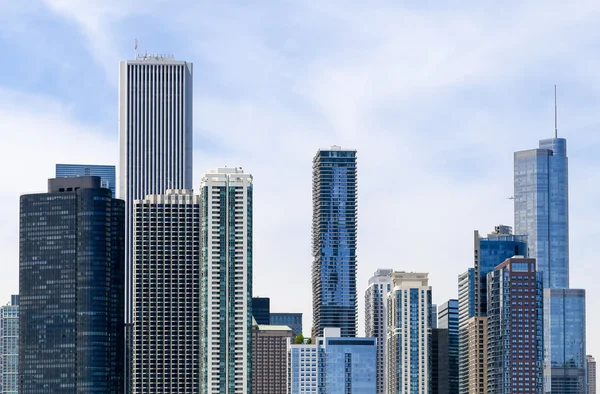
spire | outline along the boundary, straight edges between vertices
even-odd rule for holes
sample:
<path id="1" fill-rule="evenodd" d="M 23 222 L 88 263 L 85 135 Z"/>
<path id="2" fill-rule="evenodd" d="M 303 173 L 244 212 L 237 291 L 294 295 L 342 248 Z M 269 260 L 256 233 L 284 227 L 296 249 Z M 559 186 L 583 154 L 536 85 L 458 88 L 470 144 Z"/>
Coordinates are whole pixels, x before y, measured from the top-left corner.
<path id="1" fill-rule="evenodd" d="M 556 91 L 557 93 L 556 83 L 554 86 L 554 90 L 555 108 L 554 114 L 555 116 L 555 124 L 554 137 L 556 140 L 557 136 L 557 95 Z"/>

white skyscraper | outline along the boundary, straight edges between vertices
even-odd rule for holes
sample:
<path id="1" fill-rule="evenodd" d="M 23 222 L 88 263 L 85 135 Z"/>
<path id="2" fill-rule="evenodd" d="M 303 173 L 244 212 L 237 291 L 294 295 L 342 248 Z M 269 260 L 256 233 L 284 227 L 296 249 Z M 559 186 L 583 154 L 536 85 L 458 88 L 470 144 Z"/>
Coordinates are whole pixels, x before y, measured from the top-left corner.
<path id="1" fill-rule="evenodd" d="M 133 279 L 132 275 L 133 253 L 133 208 L 135 200 L 143 199 L 148 195 L 164 194 L 167 189 L 192 189 L 192 95 L 193 91 L 192 70 L 192 62 L 176 61 L 173 57 L 158 55 L 139 55 L 136 60 L 122 61 L 120 65 L 119 80 L 119 135 L 120 153 L 118 177 L 118 196 L 126 202 L 125 220 L 126 225 L 125 240 L 126 287 L 125 304 L 126 322 L 130 322 L 132 317 L 132 299 Z"/>
<path id="2" fill-rule="evenodd" d="M 3 394 L 17 394 L 19 385 L 19 375 L 18 371 L 19 359 L 19 295 L 11 295 L 11 302 L 5 305 L 0 308 L 0 361 L 1 369 L 0 392 Z"/>
<path id="3" fill-rule="evenodd" d="M 392 272 L 391 277 L 391 291 L 388 295 L 387 317 L 388 377 L 388 393 L 429 393 L 430 375 L 429 365 L 430 349 L 431 319 L 431 288 L 428 284 L 428 273 Z"/>
<path id="4" fill-rule="evenodd" d="M 132 343 L 132 394 L 163 393 L 200 393 L 200 328 L 201 322 L 199 306 L 201 301 L 200 293 L 201 275 L 200 252 L 200 197 L 189 190 L 169 190 L 163 195 L 149 195 L 145 200 L 136 200 L 134 210 L 134 273 L 135 277 L 134 296 L 134 321 Z"/>
<path id="5" fill-rule="evenodd" d="M 385 377 L 386 352 L 386 306 L 387 294 L 391 289 L 390 275 L 393 271 L 390 269 L 378 269 L 373 276 L 369 280 L 369 284 L 365 294 L 365 336 L 377 338 L 377 394 L 383 394 L 387 392 Z"/>
<path id="6" fill-rule="evenodd" d="M 252 294 L 252 209 L 253 179 L 250 174 L 245 174 L 241 168 L 219 168 L 204 175 L 201 184 L 202 227 L 201 244 L 202 283 L 201 287 L 202 357 L 203 370 L 201 392 L 208 394 L 230 393 L 241 394 L 249 393 L 251 389 L 251 338 L 252 316 L 251 312 Z"/>

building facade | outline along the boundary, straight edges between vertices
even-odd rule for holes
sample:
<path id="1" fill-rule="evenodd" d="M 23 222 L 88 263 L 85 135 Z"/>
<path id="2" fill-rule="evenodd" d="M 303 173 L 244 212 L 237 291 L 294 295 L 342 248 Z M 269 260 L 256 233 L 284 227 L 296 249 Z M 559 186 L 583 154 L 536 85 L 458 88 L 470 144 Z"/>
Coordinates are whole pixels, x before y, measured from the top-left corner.
<path id="1" fill-rule="evenodd" d="M 132 341 L 132 394 L 190 392 L 200 392 L 200 292 L 201 276 L 200 253 L 200 197 L 189 190 L 167 190 L 165 195 L 150 195 L 142 200 L 136 200 L 134 206 L 134 323 Z"/>
<path id="2" fill-rule="evenodd" d="M 448 345 L 449 371 L 448 394 L 458 394 L 459 386 L 459 303 L 457 299 L 451 299 L 439 306 L 438 313 L 438 328 L 444 329 L 448 329 Z"/>
<path id="3" fill-rule="evenodd" d="M 126 240 L 126 322 L 132 321 L 133 277 L 133 219 L 134 201 L 143 199 L 148 195 L 160 195 L 165 193 L 167 189 L 192 189 L 193 117 L 193 84 L 192 63 L 176 60 L 171 57 L 148 55 L 140 55 L 134 60 L 119 62 L 119 143 L 120 149 L 119 164 L 118 197 L 125 200 Z"/>
<path id="4" fill-rule="evenodd" d="M 586 358 L 587 368 L 587 394 L 596 394 L 596 363 L 594 357 L 588 354 Z"/>
<path id="5" fill-rule="evenodd" d="M 1 307 L 0 316 L 0 340 L 1 372 L 2 374 L 0 392 L 3 394 L 19 394 L 18 386 L 19 380 L 18 369 L 19 347 L 19 295 L 12 295 L 10 303 Z"/>
<path id="6" fill-rule="evenodd" d="M 241 168 L 220 168 L 204 174 L 201 184 L 201 289 L 201 336 L 202 352 L 201 356 L 202 372 L 201 392 L 208 394 L 248 394 L 251 390 L 252 281 L 253 187 L 253 177 L 249 174 L 245 174 Z"/>
<path id="7" fill-rule="evenodd" d="M 260 393 L 283 394 L 287 394 L 287 353 L 288 339 L 293 339 L 292 329 L 287 326 L 281 326 L 261 325 L 257 324 L 252 327 L 252 393 Z"/>
<path id="8" fill-rule="evenodd" d="M 449 339 L 449 330 L 445 328 L 433 328 L 431 332 L 431 373 L 430 394 L 445 394 L 450 392 L 450 378 Z"/>
<path id="9" fill-rule="evenodd" d="M 124 299 L 124 201 L 113 199 L 109 189 L 101 188 L 101 177 L 54 178 L 49 181 L 48 193 L 22 195 L 20 202 L 20 256 L 19 279 L 20 304 L 19 317 L 19 389 L 22 394 L 63 393 L 122 393 L 124 380 Z"/>
<path id="10" fill-rule="evenodd" d="M 387 295 L 391 288 L 390 276 L 393 270 L 389 269 L 378 269 L 373 276 L 369 280 L 368 288 L 365 293 L 365 337 L 372 337 L 377 339 L 377 394 L 381 394 L 385 393 L 387 389 L 386 382 L 386 357 L 387 359 L 386 344 L 387 327 L 386 310 Z"/>
<path id="11" fill-rule="evenodd" d="M 586 381 L 586 319 L 585 290 L 577 289 L 544 289 L 544 337 L 549 339 L 545 345 L 544 378 L 544 393 L 579 394 L 587 394 Z"/>
<path id="12" fill-rule="evenodd" d="M 260 325 L 270 325 L 270 298 L 262 297 L 252 297 L 252 314 L 256 321 Z"/>
<path id="13" fill-rule="evenodd" d="M 488 329 L 487 386 L 489 394 L 530 393 L 543 393 L 543 290 L 542 273 L 537 272 L 535 259 L 516 257 L 508 259 L 488 274 Z"/>
<path id="14" fill-rule="evenodd" d="M 283 325 L 287 326 L 291 328 L 295 338 L 298 334 L 303 334 L 302 313 L 278 313 L 270 312 L 270 325 Z"/>
<path id="15" fill-rule="evenodd" d="M 459 382 L 459 394 L 470 394 L 468 379 L 468 359 L 469 355 L 467 351 L 468 331 L 468 320 L 475 316 L 475 268 L 470 268 L 466 271 L 458 276 L 459 328 L 459 372 L 458 376 Z"/>
<path id="16" fill-rule="evenodd" d="M 99 176 L 101 179 L 101 187 L 110 189 L 112 193 L 112 197 L 116 198 L 116 171 L 115 166 L 109 165 L 99 165 L 65 164 L 56 164 L 55 171 L 55 177 L 58 178 L 70 177 L 89 176 Z"/>
<path id="17" fill-rule="evenodd" d="M 357 207 L 357 151 L 347 150 L 336 145 L 327 150 L 319 150 L 313 160 L 313 199 L 312 250 L 313 257 L 312 274 L 313 298 L 313 337 L 323 336 L 323 327 L 340 327 L 342 337 L 354 337 L 357 332 L 357 298 L 356 275 L 357 264 L 356 251 Z"/>
<path id="18" fill-rule="evenodd" d="M 487 331 L 487 317 L 474 316 L 468 320 L 466 330 L 466 347 L 465 351 L 466 357 L 465 362 L 467 389 L 464 393 L 475 394 L 487 394 L 487 375 L 488 367 L 487 360 L 488 356 L 487 349 L 488 342 Z"/>
<path id="19" fill-rule="evenodd" d="M 355 338 L 341 337 L 341 328 L 324 328 L 324 337 L 318 337 L 315 344 L 288 344 L 288 394 L 295 394 L 369 394 L 376 393 L 376 360 L 377 354 L 375 338 Z"/>
<path id="20" fill-rule="evenodd" d="M 428 283 L 428 273 L 392 272 L 391 277 L 391 289 L 387 301 L 387 365 L 388 393 L 427 393 L 430 389 L 430 356 L 431 348 L 430 343 L 431 325 L 431 288 Z"/>

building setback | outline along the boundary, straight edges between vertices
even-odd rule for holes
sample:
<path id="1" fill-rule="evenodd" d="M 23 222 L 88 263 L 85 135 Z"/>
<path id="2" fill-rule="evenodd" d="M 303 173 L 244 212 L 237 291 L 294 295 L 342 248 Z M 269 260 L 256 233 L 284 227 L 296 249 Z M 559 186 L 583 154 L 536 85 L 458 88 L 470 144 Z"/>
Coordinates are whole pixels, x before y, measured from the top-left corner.
<path id="1" fill-rule="evenodd" d="M 200 286 L 201 282 L 200 247 L 200 197 L 189 190 L 167 190 L 165 195 L 151 195 L 134 203 L 134 312 L 134 322 L 132 342 L 132 390 L 133 394 L 189 392 L 200 392 Z"/>
<path id="2" fill-rule="evenodd" d="M 284 325 L 290 327 L 292 330 L 295 338 L 298 334 L 303 334 L 302 313 L 278 313 L 270 312 L 270 325 Z"/>
<path id="3" fill-rule="evenodd" d="M 241 168 L 220 168 L 204 174 L 201 184 L 202 209 L 201 256 L 202 271 L 201 296 L 202 379 L 201 392 L 207 394 L 248 394 L 251 390 L 252 282 L 253 186 L 253 177 L 249 174 L 245 174 Z"/>
<path id="4" fill-rule="evenodd" d="M 100 177 L 86 177 L 49 179 L 48 193 L 22 195 L 20 202 L 20 261 L 19 282 L 20 304 L 19 366 L 20 394 L 72 393 L 122 393 L 124 380 L 124 319 L 124 206 L 123 201 L 113 199 L 109 189 L 101 188 Z"/>
<path id="5" fill-rule="evenodd" d="M 336 145 L 327 150 L 319 150 L 313 160 L 313 203 L 312 246 L 313 261 L 312 270 L 313 302 L 313 337 L 322 336 L 324 327 L 339 327 L 343 337 L 355 337 L 357 332 L 357 299 L 356 276 L 357 263 L 356 254 L 357 206 L 357 177 L 356 150 L 346 150 Z"/>
<path id="6" fill-rule="evenodd" d="M 101 179 L 101 187 L 108 188 L 111 190 L 113 199 L 116 195 L 116 170 L 114 165 L 99 165 L 77 164 L 56 164 L 55 169 L 55 178 L 88 176 L 99 176 Z"/>
<path id="7" fill-rule="evenodd" d="M 261 325 L 255 324 L 252 329 L 252 393 L 286 394 L 287 390 L 287 352 L 288 338 L 293 340 L 293 334 L 291 328 L 284 326 Z"/>
<path id="8" fill-rule="evenodd" d="M 10 303 L 1 307 L 0 322 L 0 338 L 1 360 L 0 364 L 2 368 L 0 392 L 3 394 L 19 394 L 18 385 L 19 380 L 18 369 L 19 345 L 19 295 L 12 295 Z"/>

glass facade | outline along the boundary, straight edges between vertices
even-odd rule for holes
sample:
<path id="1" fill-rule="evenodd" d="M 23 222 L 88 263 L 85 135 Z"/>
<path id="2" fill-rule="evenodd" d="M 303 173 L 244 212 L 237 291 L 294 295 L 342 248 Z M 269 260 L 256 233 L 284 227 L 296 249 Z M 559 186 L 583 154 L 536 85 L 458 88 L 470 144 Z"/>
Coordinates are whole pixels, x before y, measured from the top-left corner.
<path id="1" fill-rule="evenodd" d="M 116 171 L 115 166 L 109 165 L 95 165 L 73 164 L 56 164 L 56 171 L 55 175 L 57 178 L 87 176 L 99 176 L 101 179 L 101 187 L 110 189 L 112 193 L 112 197 L 115 198 L 116 188 Z"/>
<path id="2" fill-rule="evenodd" d="M 545 368 L 544 378 L 545 376 L 544 388 L 546 393 L 579 394 L 587 393 L 586 384 L 586 323 L 585 290 L 577 289 L 544 289 L 544 321 L 545 338 L 549 338 L 546 344 L 544 368 Z"/>
<path id="3" fill-rule="evenodd" d="M 566 149 L 566 140 L 561 138 L 540 140 L 539 149 L 516 152 L 514 156 L 514 200 L 515 230 L 517 234 L 528 235 L 529 256 L 536 259 L 539 271 L 544 274 L 544 286 L 550 288 L 569 288 L 569 240 L 568 217 L 568 161 Z"/>
<path id="4" fill-rule="evenodd" d="M 262 297 L 252 297 L 252 314 L 257 324 L 262 325 L 270 325 L 270 299 Z"/>
<path id="5" fill-rule="evenodd" d="M 329 150 L 319 150 L 313 160 L 313 200 L 312 251 L 314 259 L 312 269 L 313 301 L 313 336 L 322 336 L 324 327 L 340 327 L 342 337 L 353 337 L 357 334 L 356 243 L 357 215 L 357 195 L 356 150 L 343 150 L 335 145 Z"/>
<path id="6" fill-rule="evenodd" d="M 20 270 L 19 274 L 20 308 L 19 366 L 20 394 L 62 393 L 123 393 L 124 304 L 124 202 L 113 199 L 110 190 L 100 187 L 100 177 L 80 177 L 76 178 L 60 178 L 49 180 L 49 193 L 20 196 Z"/>
<path id="7" fill-rule="evenodd" d="M 449 371 L 448 394 L 458 394 L 459 384 L 459 307 L 458 300 L 452 299 L 439 306 L 438 310 L 438 328 L 443 329 L 448 329 L 448 353 Z"/>
<path id="8" fill-rule="evenodd" d="M 16 394 L 19 392 L 18 387 L 18 369 L 19 347 L 19 295 L 11 295 L 11 301 L 8 305 L 2 306 L 0 318 L 0 340 L 2 376 L 1 377 L 1 387 L 0 392 L 3 394 Z"/>
<path id="9" fill-rule="evenodd" d="M 285 325 L 291 328 L 293 333 L 294 337 L 299 334 L 303 333 L 302 318 L 302 313 L 270 313 L 270 325 Z"/>
<path id="10" fill-rule="evenodd" d="M 469 358 L 468 349 L 468 323 L 471 318 L 475 316 L 475 268 L 470 268 L 458 277 L 459 329 L 459 393 L 468 393 L 469 377 L 468 362 Z M 478 234 L 475 238 L 478 239 Z"/>

